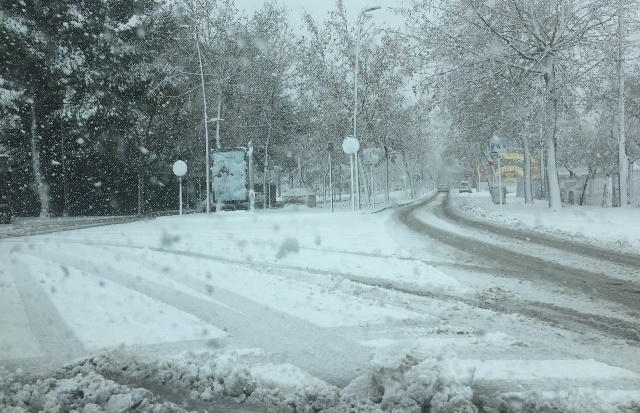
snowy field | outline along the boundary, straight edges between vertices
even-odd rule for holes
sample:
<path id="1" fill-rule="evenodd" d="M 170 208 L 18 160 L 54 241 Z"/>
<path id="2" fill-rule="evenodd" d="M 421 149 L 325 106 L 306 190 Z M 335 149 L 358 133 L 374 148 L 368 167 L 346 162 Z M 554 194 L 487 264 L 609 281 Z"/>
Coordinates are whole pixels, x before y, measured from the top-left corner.
<path id="1" fill-rule="evenodd" d="M 494 311 L 475 304 L 517 292 L 517 282 L 503 283 L 497 277 L 464 269 L 457 252 L 411 231 L 393 219 L 394 210 L 352 212 L 344 202 L 331 214 L 326 204 L 314 209 L 294 205 L 278 210 L 185 215 L 0 241 L 0 366 L 0 410 L 4 412 L 46 411 L 109 412 L 144 411 L 164 412 L 207 411 L 421 412 L 428 405 L 431 412 L 474 412 L 480 404 L 487 411 L 637 412 L 640 408 L 640 360 L 637 344 L 588 332 L 575 332 L 518 314 Z M 536 203 L 534 214 L 510 197 L 500 214 L 499 206 L 488 203 L 488 194 L 451 195 L 458 208 L 483 219 L 567 234 L 599 242 L 624 241 L 625 248 L 640 245 L 638 210 L 623 211 L 627 224 L 617 218 L 618 210 L 563 211 L 552 214 Z M 551 300 L 581 310 L 580 297 L 525 283 L 522 291 L 542 301 Z M 609 316 L 617 309 L 588 309 Z"/>

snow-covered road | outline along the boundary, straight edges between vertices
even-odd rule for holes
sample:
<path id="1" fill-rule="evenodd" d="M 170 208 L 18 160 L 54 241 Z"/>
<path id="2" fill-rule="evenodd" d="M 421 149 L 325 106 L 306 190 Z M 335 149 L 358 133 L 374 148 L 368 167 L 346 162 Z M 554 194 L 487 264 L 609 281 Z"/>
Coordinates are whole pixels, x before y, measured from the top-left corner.
<path id="1" fill-rule="evenodd" d="M 513 268 L 483 252 L 442 241 L 443 236 L 471 237 L 475 242 L 507 248 L 499 235 L 482 233 L 434 214 L 445 197 L 438 195 L 431 203 L 373 214 L 344 211 L 333 213 L 298 207 L 256 213 L 232 212 L 178 216 L 0 241 L 0 363 L 10 372 L 22 369 L 0 385 L 27 382 L 32 375 L 49 374 L 65 381 L 81 373 L 84 380 L 94 374 L 134 387 L 168 386 L 174 390 L 169 398 L 154 390 L 154 403 L 183 401 L 182 407 L 191 411 L 225 395 L 243 403 L 242 408 L 272 403 L 274 411 L 288 403 L 317 403 L 316 408 L 327 410 L 355 400 L 375 411 L 387 402 L 409 407 L 416 374 L 425 374 L 431 384 L 428 402 L 444 409 L 465 400 L 486 406 L 506 400 L 508 392 L 519 392 L 520 399 L 545 398 L 556 404 L 574 398 L 605 406 L 636 409 L 640 400 L 640 362 L 637 337 L 638 311 L 625 300 L 610 299 L 549 277 L 549 268 Z M 549 248 L 515 242 L 517 253 L 559 269 Z M 634 271 L 619 265 L 600 263 L 610 278 L 635 286 Z M 440 229 L 440 239 L 427 237 L 418 231 L 416 222 Z M 414 229 L 398 224 L 410 218 Z M 0 390 L 0 407 L 8 398 Z M 69 368 L 51 372 L 68 362 Z M 546 395 L 534 391 L 558 391 Z"/>
<path id="2" fill-rule="evenodd" d="M 528 238 L 526 232 L 506 229 L 484 223 L 480 226 L 481 232 L 476 227 L 476 222 L 462 217 L 448 202 L 427 204 L 428 211 L 421 211 L 423 204 L 400 210 L 395 214 L 398 219 L 412 229 L 453 247 L 483 265 L 477 270 L 525 281 L 532 281 L 546 286 L 548 290 L 564 289 L 573 299 L 577 294 L 590 304 L 586 307 L 569 302 L 559 305 L 557 298 L 543 306 L 524 296 L 515 301 L 505 298 L 491 307 L 495 310 L 517 311 L 547 321 L 575 326 L 576 321 L 609 335 L 636 342 L 640 342 L 640 324 L 637 316 L 640 304 L 637 298 L 640 293 L 640 282 L 636 262 L 640 260 L 639 256 L 616 254 L 607 255 L 605 250 L 555 239 L 548 236 L 532 235 Z M 612 310 L 605 314 L 604 309 Z M 441 220 L 446 216 L 448 221 Z"/>

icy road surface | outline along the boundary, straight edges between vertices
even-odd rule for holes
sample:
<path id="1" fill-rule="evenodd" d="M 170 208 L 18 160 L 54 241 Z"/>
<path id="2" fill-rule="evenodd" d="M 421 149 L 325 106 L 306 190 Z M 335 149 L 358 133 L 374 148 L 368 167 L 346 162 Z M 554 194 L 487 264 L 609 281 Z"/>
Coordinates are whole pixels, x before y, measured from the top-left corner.
<path id="1" fill-rule="evenodd" d="M 547 245 L 518 241 L 460 223 L 446 213 L 443 194 L 429 201 L 373 214 L 292 208 L 258 213 L 234 212 L 174 217 L 27 237 L 0 240 L 0 364 L 7 368 L 0 372 L 0 405 L 18 405 L 30 396 L 1 392 L 38 375 L 53 376 L 57 381 L 32 384 L 32 395 L 56 388 L 54 404 L 86 385 L 105 389 L 102 398 L 82 391 L 87 404 L 137 407 L 158 404 L 198 411 L 223 398 L 235 401 L 218 408 L 260 410 L 267 404 L 276 412 L 284 406 L 313 404 L 317 411 L 338 411 L 346 403 L 361 403 L 372 411 L 395 404 L 410 412 L 411 406 L 426 403 L 446 411 L 456 405 L 497 406 L 513 397 L 533 403 L 546 398 L 564 410 L 568 399 L 577 410 L 584 403 L 633 411 L 640 401 L 640 366 L 638 328 L 638 268 L 579 255 Z"/>

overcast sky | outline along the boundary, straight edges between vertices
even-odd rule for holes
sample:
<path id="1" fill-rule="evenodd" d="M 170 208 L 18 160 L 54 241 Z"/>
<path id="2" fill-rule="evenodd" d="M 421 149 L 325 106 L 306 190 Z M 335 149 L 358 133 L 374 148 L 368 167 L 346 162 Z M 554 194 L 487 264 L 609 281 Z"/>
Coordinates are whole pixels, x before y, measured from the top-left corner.
<path id="1" fill-rule="evenodd" d="M 381 6 L 380 10 L 371 12 L 371 16 L 375 21 L 378 26 L 385 26 L 396 27 L 402 24 L 402 18 L 396 15 L 391 9 L 400 7 L 402 5 L 407 3 L 407 0 L 344 0 L 345 6 L 349 20 L 354 23 L 359 13 L 363 8 L 373 6 Z M 276 0 L 281 4 L 285 5 L 291 12 L 290 18 L 293 27 L 297 28 L 301 26 L 303 13 L 306 11 L 312 14 L 316 20 L 320 21 L 326 19 L 330 10 L 335 8 L 335 0 Z M 257 7 L 263 4 L 265 0 L 236 0 L 236 6 L 241 10 L 243 9 L 250 13 Z"/>

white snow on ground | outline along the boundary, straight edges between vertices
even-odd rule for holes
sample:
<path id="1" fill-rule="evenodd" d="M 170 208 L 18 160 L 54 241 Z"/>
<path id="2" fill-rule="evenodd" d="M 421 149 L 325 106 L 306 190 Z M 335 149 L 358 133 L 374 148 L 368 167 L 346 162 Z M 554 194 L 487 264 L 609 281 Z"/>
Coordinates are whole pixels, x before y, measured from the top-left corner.
<path id="1" fill-rule="evenodd" d="M 616 317 L 631 321 L 637 321 L 637 315 L 629 312 L 627 308 L 592 297 L 584 297 L 557 284 L 542 284 L 526 279 L 520 279 L 486 274 L 479 278 L 477 274 L 457 270 L 452 268 L 447 270 L 447 274 L 454 277 L 460 282 L 469 287 L 474 287 L 475 294 L 487 302 L 499 302 L 502 297 L 513 297 L 542 302 L 553 305 L 558 304 L 585 314 L 603 315 Z M 431 203 L 424 209 L 416 210 L 416 216 L 430 224 L 453 233 L 483 241 L 488 245 L 494 245 L 520 253 L 524 251 L 528 254 L 539 258 L 575 268 L 581 268 L 587 271 L 599 271 L 613 278 L 635 281 L 640 280 L 640 272 L 628 267 L 624 268 L 600 261 L 592 260 L 585 256 L 571 256 L 562 251 L 522 241 L 506 240 L 489 233 L 478 232 L 471 228 L 435 216 L 434 212 L 438 207 L 439 203 Z M 492 214 L 499 215 L 499 205 L 490 203 L 485 199 L 489 193 L 460 194 L 453 192 L 450 196 L 451 203 L 461 211 L 477 210 L 476 202 L 488 209 L 482 213 L 486 215 Z M 599 239 L 593 237 L 592 244 L 603 245 Z M 550 231 L 545 235 L 558 237 L 557 232 Z M 503 216 L 502 223 L 511 219 Z M 464 263 L 473 265 L 475 261 L 471 260 Z M 479 220 L 484 219 L 481 214 L 475 218 Z M 452 261 L 460 262 L 455 255 Z M 517 227 L 526 232 L 526 227 Z M 498 225 L 500 221 L 490 221 Z"/>
<path id="2" fill-rule="evenodd" d="M 31 256 L 29 262 L 32 273 L 36 276 L 47 295 L 78 337 L 89 350 L 109 348 L 123 344 L 137 344 L 144 345 L 157 343 L 196 339 L 213 339 L 225 336 L 225 332 L 173 307 L 110 281 L 72 268 L 51 266 L 50 261 Z"/>
<path id="3" fill-rule="evenodd" d="M 13 359 L 30 357 L 43 355 L 39 347 L 37 338 L 29 328 L 29 320 L 22 307 L 20 296 L 12 280 L 5 276 L 0 277 L 0 300 L 2 311 L 0 311 L 0 332 L 5 332 L 0 334 L 0 364 L 2 359 Z M 0 271 L 6 275 L 6 270 L 2 268 L 2 264 L 0 261 Z"/>
<path id="4" fill-rule="evenodd" d="M 590 411 L 638 411 L 640 396 L 633 386 L 640 383 L 640 361 L 624 362 L 635 350 L 619 340 L 587 336 L 538 323 L 517 314 L 501 314 L 456 301 L 454 297 L 471 298 L 487 293 L 490 277 L 472 273 L 460 277 L 460 271 L 437 263 L 456 263 L 456 258 L 426 239 L 420 239 L 390 220 L 391 212 L 350 212 L 347 204 L 331 214 L 324 208 L 289 207 L 279 210 L 187 215 L 29 237 L 4 239 L 0 244 L 0 363 L 10 367 L 0 373 L 0 411 L 60 408 L 67 411 L 97 412 L 201 410 L 225 398 L 262 411 L 311 411 L 342 412 L 357 407 L 359 412 L 419 412 L 428 405 L 432 412 L 476 412 L 474 389 L 497 382 L 513 383 L 514 391 L 493 394 L 482 402 L 498 411 L 540 411 L 551 405 L 557 411 Z M 56 336 L 32 316 L 44 299 L 59 316 L 56 326 L 69 329 L 90 356 L 79 353 L 66 365 L 38 381 L 17 369 L 23 363 L 32 370 L 39 360 L 64 356 L 65 337 Z M 392 282 L 396 287 L 421 293 L 415 296 L 380 287 Z M 408 239 L 423 253 L 418 260 L 406 245 Z M 351 384 L 341 389 L 332 381 L 342 376 Z M 334 341 L 340 350 L 328 355 L 323 351 Z M 520 380 L 529 386 L 516 392 Z M 96 351 L 126 345 L 100 354 Z"/>
<path id="5" fill-rule="evenodd" d="M 637 254 L 640 250 L 640 208 L 605 208 L 593 206 L 578 206 L 566 205 L 560 210 L 551 210 L 546 200 L 534 200 L 533 204 L 524 204 L 524 198 L 516 197 L 512 194 L 507 195 L 506 203 L 501 206 L 493 203 L 490 198 L 489 192 L 483 191 L 470 194 L 454 194 L 454 202 L 457 207 L 473 216 L 506 226 L 531 230 L 556 236 L 564 236 L 576 241 L 586 242 L 605 248 L 614 249 Z"/>

